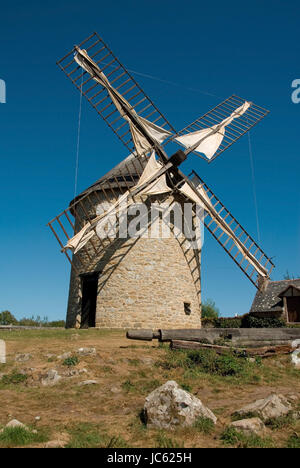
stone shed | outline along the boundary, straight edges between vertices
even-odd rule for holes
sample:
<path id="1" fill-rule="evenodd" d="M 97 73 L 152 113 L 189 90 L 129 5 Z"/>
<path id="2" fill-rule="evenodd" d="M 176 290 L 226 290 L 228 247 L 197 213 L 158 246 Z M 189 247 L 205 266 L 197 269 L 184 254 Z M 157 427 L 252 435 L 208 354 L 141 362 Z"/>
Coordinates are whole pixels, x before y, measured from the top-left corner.
<path id="1" fill-rule="evenodd" d="M 272 281 L 268 281 L 263 285 L 262 290 L 257 292 L 250 310 L 251 314 L 258 317 L 274 317 L 284 319 L 286 322 L 291 324 L 296 323 L 300 323 L 300 279 L 290 279 L 292 280 Z"/>

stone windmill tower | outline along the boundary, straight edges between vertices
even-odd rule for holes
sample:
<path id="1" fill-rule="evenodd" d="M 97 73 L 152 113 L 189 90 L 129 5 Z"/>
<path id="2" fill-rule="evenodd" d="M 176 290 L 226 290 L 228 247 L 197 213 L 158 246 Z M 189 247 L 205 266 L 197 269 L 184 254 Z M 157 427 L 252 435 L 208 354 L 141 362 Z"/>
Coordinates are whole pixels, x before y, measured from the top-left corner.
<path id="1" fill-rule="evenodd" d="M 267 114 L 266 110 L 236 96 L 230 97 L 178 133 L 174 129 L 98 35 L 94 33 L 57 63 L 126 146 L 131 154 L 107 174 L 73 200 L 67 208 L 48 224 L 72 266 L 67 319 L 67 327 L 150 328 L 197 328 L 201 326 L 201 237 L 200 220 L 254 285 L 258 287 L 270 274 L 274 265 L 257 244 L 195 172 L 187 178 L 177 167 L 194 151 L 209 163 L 235 142 Z M 187 149 L 177 151 L 169 158 L 165 150 L 166 145 L 178 143 Z"/>

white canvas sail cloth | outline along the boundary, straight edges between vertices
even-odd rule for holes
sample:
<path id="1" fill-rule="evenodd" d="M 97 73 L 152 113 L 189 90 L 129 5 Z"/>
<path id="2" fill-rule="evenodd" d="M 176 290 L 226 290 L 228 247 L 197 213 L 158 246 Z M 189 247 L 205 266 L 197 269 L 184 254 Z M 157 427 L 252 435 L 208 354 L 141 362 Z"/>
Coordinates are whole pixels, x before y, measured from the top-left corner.
<path id="1" fill-rule="evenodd" d="M 63 250 L 71 249 L 76 254 L 96 233 L 95 228 L 99 229 L 107 223 L 110 216 L 117 214 L 120 215 L 127 211 L 128 207 L 135 202 L 130 195 L 130 191 L 127 191 L 104 213 L 96 217 L 91 224 L 89 221 L 76 235 L 69 239 Z M 157 174 L 162 168 L 162 164 L 156 160 L 154 150 L 137 184 L 132 188 L 135 189 L 140 187 Z M 171 191 L 166 182 L 166 176 L 164 173 L 139 192 L 139 195 L 155 195 L 167 193 Z"/>
<path id="2" fill-rule="evenodd" d="M 197 188 L 198 195 L 193 191 L 189 184 L 185 183 L 179 190 L 187 197 L 197 204 L 202 208 L 209 213 L 210 216 L 214 221 L 222 230 L 234 243 L 243 256 L 255 269 L 260 276 L 265 277 L 267 276 L 267 271 L 258 261 L 248 250 L 243 244 L 235 235 L 233 231 L 217 212 L 213 206 L 203 187 L 200 184 Z"/>
<path id="3" fill-rule="evenodd" d="M 153 148 L 153 143 L 157 142 L 160 144 L 171 135 L 171 133 L 138 115 L 129 103 L 110 83 L 105 74 L 101 71 L 96 62 L 91 59 L 85 50 L 77 48 L 77 51 L 74 57 L 75 61 L 88 73 L 92 76 L 94 80 L 104 87 L 107 91 L 112 101 L 123 118 L 128 121 L 130 128 L 134 144 L 138 155 L 144 154 Z M 140 126 L 149 138 L 145 137 L 142 132 L 128 115 L 132 114 Z"/>
<path id="4" fill-rule="evenodd" d="M 244 114 L 248 110 L 252 103 L 245 101 L 245 103 L 234 111 L 231 115 L 222 121 L 221 123 L 208 128 L 186 134 L 175 138 L 176 141 L 180 143 L 187 148 L 188 148 L 194 145 L 199 141 L 199 145 L 193 150 L 197 152 L 202 153 L 209 159 L 210 159 L 214 156 L 221 144 L 225 135 L 225 130 L 227 126 L 231 124 L 233 120 L 238 118 Z"/>

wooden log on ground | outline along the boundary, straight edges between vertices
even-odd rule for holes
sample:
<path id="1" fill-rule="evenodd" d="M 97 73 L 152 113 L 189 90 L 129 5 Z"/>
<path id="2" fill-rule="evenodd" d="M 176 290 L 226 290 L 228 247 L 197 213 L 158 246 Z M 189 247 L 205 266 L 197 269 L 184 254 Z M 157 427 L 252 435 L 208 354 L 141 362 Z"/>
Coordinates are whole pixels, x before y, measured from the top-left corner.
<path id="1" fill-rule="evenodd" d="M 231 351 L 241 355 L 252 357 L 269 357 L 277 355 L 290 354 L 293 350 L 292 346 L 288 345 L 276 346 L 267 346 L 256 348 L 244 348 L 224 346 L 205 344 L 198 342 L 179 340 L 172 340 L 170 345 L 171 349 L 176 350 L 190 350 L 209 349 L 214 350 L 217 354 L 222 355 L 226 354 Z"/>
<path id="2" fill-rule="evenodd" d="M 135 330 L 129 330 L 126 335 L 128 339 L 139 340 L 148 341 L 152 341 L 152 340 L 155 336 L 154 337 L 155 334 L 152 329 L 139 329 Z"/>
<path id="3" fill-rule="evenodd" d="M 264 343 L 281 344 L 287 344 L 295 339 L 300 338 L 300 328 L 296 329 L 284 328 L 277 328 L 273 329 L 269 328 L 254 329 L 228 328 L 220 329 L 222 328 L 211 328 L 207 329 L 201 328 L 203 329 L 188 329 L 160 330 L 161 338 L 162 343 L 174 340 L 195 341 L 201 341 L 206 338 L 212 345 L 217 338 L 225 338 L 231 340 L 233 345 L 237 345 L 240 342 L 261 342 L 263 347 Z"/>

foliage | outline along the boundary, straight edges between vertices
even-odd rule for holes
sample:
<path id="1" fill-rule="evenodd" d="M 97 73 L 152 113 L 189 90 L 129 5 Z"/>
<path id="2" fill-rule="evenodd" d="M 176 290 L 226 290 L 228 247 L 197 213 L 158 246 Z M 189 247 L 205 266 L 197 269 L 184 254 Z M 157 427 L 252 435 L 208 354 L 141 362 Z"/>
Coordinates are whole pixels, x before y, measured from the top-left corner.
<path id="1" fill-rule="evenodd" d="M 71 436 L 70 440 L 66 447 L 67 448 L 127 448 L 128 446 L 125 440 L 120 436 L 110 436 L 101 428 L 97 425 L 90 423 L 80 423 L 67 430 Z"/>
<path id="2" fill-rule="evenodd" d="M 230 376 L 248 376 L 256 367 L 256 365 L 249 362 L 243 357 L 239 357 L 233 354 L 229 348 L 227 353 L 223 355 L 218 355 L 214 350 L 208 349 L 201 349 L 199 350 L 169 350 L 166 354 L 166 359 L 163 361 L 159 361 L 156 365 L 168 370 L 174 368 L 182 368 L 191 372 L 199 375 L 199 372 L 225 377 Z"/>
<path id="3" fill-rule="evenodd" d="M 190 385 L 183 382 L 184 383 L 180 383 L 180 387 L 184 390 L 191 393 L 192 389 L 192 387 Z"/>
<path id="4" fill-rule="evenodd" d="M 215 302 L 211 299 L 207 299 L 203 304 L 202 302 L 202 318 L 211 318 L 215 319 L 219 317 L 219 310 L 216 306 Z"/>
<path id="5" fill-rule="evenodd" d="M 199 417 L 195 422 L 194 425 L 193 425 L 196 430 L 205 434 L 210 434 L 214 431 L 215 427 L 215 426 L 212 420 L 208 418 L 203 417 Z"/>
<path id="6" fill-rule="evenodd" d="M 72 356 L 67 358 L 63 361 L 63 365 L 67 366 L 69 367 L 78 365 L 79 361 L 78 357 L 76 356 Z"/>
<path id="7" fill-rule="evenodd" d="M 273 317 L 255 317 L 249 314 L 246 314 L 242 319 L 242 328 L 281 328 L 286 326 L 285 322 L 283 320 Z"/>
<path id="8" fill-rule="evenodd" d="M 287 444 L 287 448 L 300 448 L 300 436 L 298 434 L 294 433 L 288 439 Z"/>
<path id="9" fill-rule="evenodd" d="M 164 431 L 161 431 L 157 434 L 156 439 L 156 448 L 184 448 L 184 442 L 178 442 L 178 441 L 167 436 Z"/>
<path id="10" fill-rule="evenodd" d="M 263 438 L 257 435 L 246 435 L 232 427 L 227 427 L 221 435 L 221 439 L 225 445 L 235 446 L 239 448 L 273 448 L 274 444 L 271 438 Z"/>
<path id="11" fill-rule="evenodd" d="M 71 437 L 70 441 L 67 445 L 67 448 L 91 448 L 103 446 L 105 442 L 103 435 L 99 432 L 98 428 L 91 424 L 87 423 L 80 423 L 75 426 L 69 430 Z"/>
<path id="12" fill-rule="evenodd" d="M 286 272 L 283 277 L 284 280 L 293 280 L 299 278 L 300 278 L 300 275 L 298 275 L 295 277 L 296 276 L 292 274 L 292 276 L 289 272 L 289 270 L 286 270 Z"/>
<path id="13" fill-rule="evenodd" d="M 229 376 L 238 375 L 242 373 L 244 369 L 244 365 L 245 361 L 238 358 L 229 353 L 228 355 L 222 355 L 218 356 L 214 351 L 210 350 L 198 350 L 196 351 L 189 351 L 187 357 L 191 361 L 198 366 L 201 367 L 204 372 L 224 376 Z"/>
<path id="14" fill-rule="evenodd" d="M 15 325 L 18 323 L 17 320 L 11 312 L 7 310 L 0 312 L 0 325 Z"/>
<path id="15" fill-rule="evenodd" d="M 273 430 L 281 429 L 285 427 L 294 423 L 295 422 L 295 418 L 292 410 L 286 415 L 275 418 L 272 418 L 266 421 L 266 425 Z"/>
<path id="16" fill-rule="evenodd" d="M 2 384 L 7 385 L 13 384 L 14 385 L 26 382 L 26 381 L 28 378 L 29 377 L 25 374 L 21 374 L 17 372 L 14 370 L 11 374 L 7 374 L 2 377 L 1 382 Z"/>
<path id="17" fill-rule="evenodd" d="M 64 320 L 58 320 L 49 322 L 47 317 L 42 318 L 39 316 L 36 317 L 32 316 L 29 318 L 25 317 L 18 321 L 13 314 L 9 311 L 5 310 L 0 313 L 0 325 L 8 325 L 34 327 L 50 327 L 61 328 L 59 327 L 65 328 L 66 324 Z"/>
<path id="18" fill-rule="evenodd" d="M 36 432 L 38 433 L 33 432 L 29 429 L 19 426 L 21 427 L 4 428 L 0 435 L 0 447 L 5 448 L 20 446 L 24 446 L 29 445 L 33 443 L 39 443 L 44 442 L 48 440 L 48 438 L 46 434 L 42 432 Z"/>
<path id="19" fill-rule="evenodd" d="M 241 328 L 242 324 L 242 317 L 228 317 L 230 318 L 225 317 L 221 317 L 215 321 L 215 327 L 218 328 Z"/>

